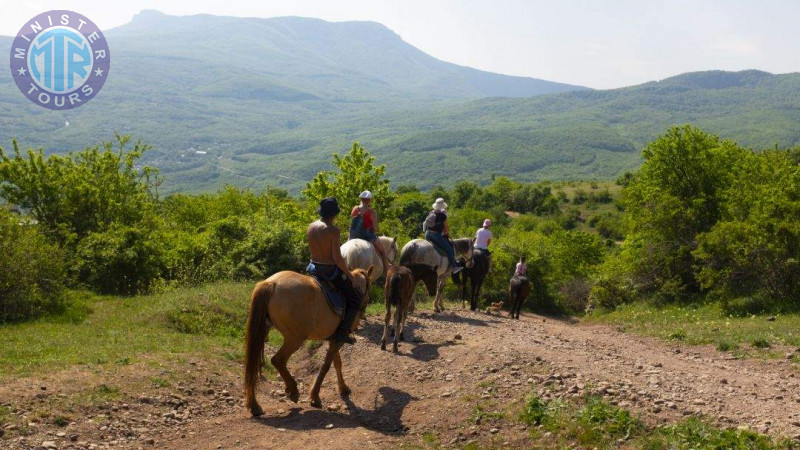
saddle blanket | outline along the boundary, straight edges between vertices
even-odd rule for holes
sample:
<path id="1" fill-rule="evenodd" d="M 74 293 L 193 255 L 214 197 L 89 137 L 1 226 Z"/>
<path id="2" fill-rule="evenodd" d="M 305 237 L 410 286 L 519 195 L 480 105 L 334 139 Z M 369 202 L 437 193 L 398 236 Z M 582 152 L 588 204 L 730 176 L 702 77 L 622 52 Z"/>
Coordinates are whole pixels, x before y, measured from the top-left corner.
<path id="1" fill-rule="evenodd" d="M 330 280 L 335 276 L 342 276 L 337 267 L 335 272 L 326 276 L 318 272 L 318 267 L 312 263 L 307 267 L 307 271 L 313 280 L 314 279 L 322 291 L 325 298 L 332 311 L 341 318 L 343 315 L 345 308 L 345 301 L 343 296 L 335 287 Z"/>

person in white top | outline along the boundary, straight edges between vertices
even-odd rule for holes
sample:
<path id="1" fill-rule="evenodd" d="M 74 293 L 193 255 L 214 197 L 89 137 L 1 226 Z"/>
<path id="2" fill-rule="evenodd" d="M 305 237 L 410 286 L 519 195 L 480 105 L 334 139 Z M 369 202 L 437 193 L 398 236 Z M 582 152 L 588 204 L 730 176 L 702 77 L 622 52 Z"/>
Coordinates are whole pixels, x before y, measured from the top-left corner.
<path id="1" fill-rule="evenodd" d="M 492 238 L 492 234 L 489 228 L 492 226 L 491 219 L 485 219 L 482 228 L 479 228 L 476 233 L 476 238 L 474 246 L 477 249 L 479 249 L 487 255 L 489 263 L 489 272 L 492 273 L 492 262 L 491 253 L 488 248 L 488 247 L 491 242 Z"/>
<path id="2" fill-rule="evenodd" d="M 514 277 L 516 277 L 520 276 L 525 277 L 527 274 L 526 258 L 525 256 L 521 256 L 519 262 L 517 263 L 515 268 Z"/>

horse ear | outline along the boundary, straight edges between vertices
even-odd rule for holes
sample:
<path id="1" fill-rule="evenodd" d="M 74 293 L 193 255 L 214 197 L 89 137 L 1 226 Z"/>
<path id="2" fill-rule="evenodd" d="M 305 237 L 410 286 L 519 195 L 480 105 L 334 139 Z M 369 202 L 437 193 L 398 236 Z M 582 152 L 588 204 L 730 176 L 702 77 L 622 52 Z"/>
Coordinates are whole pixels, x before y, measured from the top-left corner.
<path id="1" fill-rule="evenodd" d="M 397 241 L 397 236 L 395 236 L 392 241 L 394 243 L 398 242 Z"/>
<path id="2" fill-rule="evenodd" d="M 370 265 L 367 271 L 367 279 L 371 279 L 371 275 L 373 271 L 374 266 L 372 265 Z"/>
<path id="3" fill-rule="evenodd" d="M 433 267 L 433 271 L 434 273 L 438 272 L 438 267 L 439 267 L 438 265 Z"/>

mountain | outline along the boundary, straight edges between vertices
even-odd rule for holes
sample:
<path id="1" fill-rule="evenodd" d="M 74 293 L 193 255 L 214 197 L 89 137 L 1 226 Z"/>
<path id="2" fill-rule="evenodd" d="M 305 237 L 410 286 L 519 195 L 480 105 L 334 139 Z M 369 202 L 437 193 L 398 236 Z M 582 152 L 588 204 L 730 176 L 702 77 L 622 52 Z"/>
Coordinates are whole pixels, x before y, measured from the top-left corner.
<path id="1" fill-rule="evenodd" d="M 753 147 L 800 144 L 800 74 L 774 75 L 759 71 L 691 73 L 623 89 L 600 91 L 529 78 L 493 74 L 440 61 L 411 46 L 382 25 L 370 22 L 335 22 L 293 17 L 261 19 L 202 16 L 175 17 L 145 10 L 130 23 L 106 32 L 113 57 L 109 79 L 99 96 L 78 109 L 56 113 L 33 105 L 18 92 L 8 71 L 0 71 L 0 144 L 16 136 L 24 146 L 43 146 L 49 151 L 65 151 L 111 139 L 115 131 L 131 134 L 155 145 L 146 162 L 160 168 L 165 179 L 163 192 L 215 189 L 226 183 L 258 188 L 267 184 L 297 190 L 320 169 L 327 168 L 331 154 L 359 141 L 386 163 L 391 180 L 426 187 L 462 179 L 489 180 L 492 174 L 505 174 L 520 180 L 609 178 L 638 165 L 640 148 L 671 125 L 690 122 Z M 0 38 L 0 51 L 9 52 L 10 38 Z"/>

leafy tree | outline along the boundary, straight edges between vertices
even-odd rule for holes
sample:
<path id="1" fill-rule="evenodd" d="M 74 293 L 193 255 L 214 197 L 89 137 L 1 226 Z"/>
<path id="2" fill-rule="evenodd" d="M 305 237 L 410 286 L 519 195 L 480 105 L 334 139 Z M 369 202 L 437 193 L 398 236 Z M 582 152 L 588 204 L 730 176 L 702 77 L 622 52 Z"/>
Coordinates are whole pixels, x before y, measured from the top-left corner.
<path id="1" fill-rule="evenodd" d="M 794 308 L 800 307 L 800 223 L 797 219 L 800 215 L 800 167 L 793 161 L 791 153 L 774 150 L 756 154 L 749 154 L 726 194 L 727 201 L 723 213 L 723 218 L 708 231 L 698 237 L 699 246 L 692 254 L 698 261 L 700 280 L 703 286 L 724 300 L 742 296 L 753 296 L 764 295 L 775 301 Z"/>
<path id="2" fill-rule="evenodd" d="M 383 215 L 391 205 L 394 199 L 394 195 L 389 188 L 389 180 L 385 178 L 386 165 L 375 165 L 375 157 L 369 154 L 357 141 L 346 155 L 333 154 L 333 164 L 337 170 L 320 172 L 307 184 L 303 194 L 312 202 L 317 203 L 323 198 L 331 196 L 336 197 L 345 212 L 349 209 L 348 205 L 357 203 L 360 192 L 370 190 L 373 194 L 373 206 L 379 215 Z"/>
<path id="3" fill-rule="evenodd" d="M 131 150 L 125 149 L 131 137 L 117 135 L 117 149 L 109 142 L 64 156 L 54 155 L 45 158 L 42 151 L 30 149 L 23 155 L 16 140 L 12 141 L 13 156 L 0 147 L 0 196 L 9 202 L 18 204 L 29 211 L 44 229 L 61 243 L 74 243 L 93 232 L 101 232 L 116 224 L 132 225 L 142 220 L 153 209 L 155 196 L 154 191 L 157 186 L 156 170 L 148 166 L 140 167 L 136 163 L 150 147 L 139 141 L 135 142 Z"/>
<path id="4" fill-rule="evenodd" d="M 632 274 L 645 291 L 660 288 L 661 293 L 672 298 L 700 291 L 700 285 L 695 275 L 695 260 L 691 253 L 697 248 L 697 235 L 708 231 L 721 217 L 726 192 L 737 170 L 737 166 L 749 153 L 731 141 L 722 141 L 717 137 L 690 126 L 670 128 L 667 133 L 648 145 L 643 152 L 645 162 L 626 190 L 626 203 L 629 214 L 630 232 L 625 250 Z"/>

